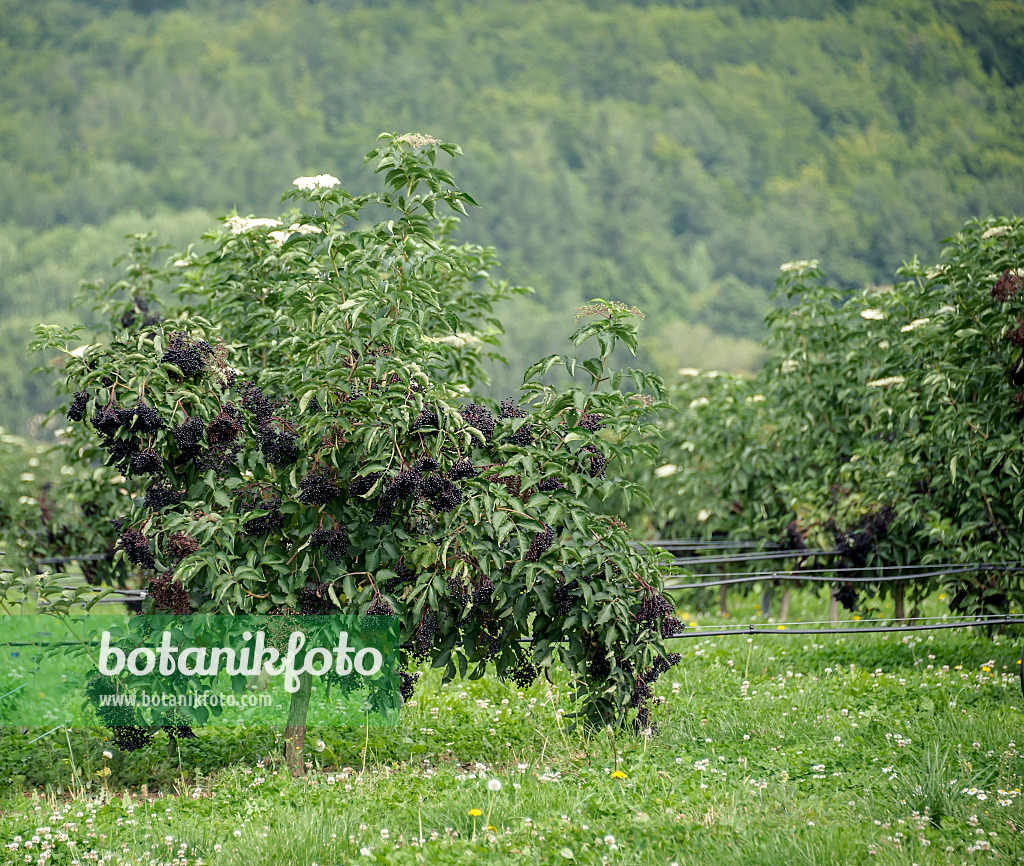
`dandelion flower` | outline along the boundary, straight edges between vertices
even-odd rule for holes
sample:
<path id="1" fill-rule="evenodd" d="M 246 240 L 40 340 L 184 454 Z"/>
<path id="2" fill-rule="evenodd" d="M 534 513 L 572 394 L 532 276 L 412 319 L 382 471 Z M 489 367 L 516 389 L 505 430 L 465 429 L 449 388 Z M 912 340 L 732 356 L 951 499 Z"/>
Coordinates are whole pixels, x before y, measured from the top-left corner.
<path id="1" fill-rule="evenodd" d="M 617 770 L 611 773 L 611 778 L 616 779 L 623 779 L 627 777 L 626 773 L 620 770 Z"/>
<path id="2" fill-rule="evenodd" d="M 488 790 L 492 792 L 497 792 L 501 790 L 502 784 L 500 780 L 496 779 L 491 779 L 487 784 Z"/>
<path id="3" fill-rule="evenodd" d="M 478 817 L 483 814 L 481 810 L 477 808 L 469 809 L 467 814 L 472 817 Z"/>

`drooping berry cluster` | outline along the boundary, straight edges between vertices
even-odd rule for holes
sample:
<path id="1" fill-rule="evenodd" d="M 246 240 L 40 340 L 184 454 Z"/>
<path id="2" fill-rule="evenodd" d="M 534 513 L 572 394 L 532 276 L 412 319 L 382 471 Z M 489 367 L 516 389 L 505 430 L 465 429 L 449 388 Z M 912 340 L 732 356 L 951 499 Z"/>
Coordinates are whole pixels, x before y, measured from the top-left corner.
<path id="1" fill-rule="evenodd" d="M 95 430 L 102 435 L 106 436 L 110 436 L 116 433 L 121 427 L 121 421 L 120 410 L 116 403 L 108 403 L 110 404 L 98 408 L 92 419 L 92 424 Z"/>
<path id="2" fill-rule="evenodd" d="M 478 613 L 482 610 L 490 606 L 492 600 L 494 589 L 493 583 L 488 577 L 483 577 L 475 587 L 472 593 L 472 603 L 474 608 Z"/>
<path id="3" fill-rule="evenodd" d="M 1004 302 L 1012 299 L 1024 286 L 1024 277 L 1012 271 L 1009 270 L 1002 273 L 990 290 L 991 295 L 996 301 Z"/>
<path id="4" fill-rule="evenodd" d="M 516 474 L 503 476 L 495 475 L 488 476 L 488 480 L 492 481 L 504 487 L 510 496 L 519 497 L 522 490 L 522 475 Z"/>
<path id="5" fill-rule="evenodd" d="M 647 594 L 641 602 L 637 611 L 634 616 L 638 623 L 649 628 L 654 628 L 658 619 L 674 614 L 674 607 L 671 601 L 659 594 Z"/>
<path id="6" fill-rule="evenodd" d="M 588 444 L 583 447 L 583 451 L 590 452 L 588 472 L 591 478 L 604 477 L 606 466 L 606 458 L 594 445 Z"/>
<path id="7" fill-rule="evenodd" d="M 413 697 L 415 685 L 420 676 L 419 672 L 413 674 L 404 669 L 399 669 L 400 681 L 400 693 L 404 702 L 410 701 Z"/>
<path id="8" fill-rule="evenodd" d="M 168 571 L 152 578 L 149 585 L 148 596 L 153 599 L 155 611 L 171 613 L 177 615 L 186 615 L 192 612 L 190 595 L 180 582 L 173 579 L 173 572 Z"/>
<path id="9" fill-rule="evenodd" d="M 426 405 L 419 413 L 413 422 L 410 429 L 414 432 L 426 428 L 431 428 L 435 429 L 439 427 L 439 420 L 438 415 L 435 409 Z"/>
<path id="10" fill-rule="evenodd" d="M 134 564 L 144 569 L 150 569 L 154 568 L 155 563 L 149 540 L 139 529 L 128 529 L 120 534 L 118 541 L 118 547 L 123 550 L 126 558 Z"/>
<path id="11" fill-rule="evenodd" d="M 72 421 L 82 421 L 90 396 L 88 391 L 78 391 L 75 392 L 73 401 L 66 414 L 67 418 Z"/>
<path id="12" fill-rule="evenodd" d="M 388 600 L 382 597 L 378 596 L 371 604 L 367 610 L 366 615 L 371 616 L 389 616 L 394 615 L 394 610 Z"/>
<path id="13" fill-rule="evenodd" d="M 446 478 L 439 478 L 438 481 L 440 486 L 438 492 L 432 499 L 431 504 L 435 512 L 450 512 L 456 509 L 461 502 L 463 497 L 462 491 Z"/>
<path id="14" fill-rule="evenodd" d="M 327 505 L 337 497 L 341 492 L 336 482 L 336 473 L 333 469 L 320 467 L 322 468 L 312 470 L 300 480 L 301 493 L 298 500 L 304 504 L 314 506 Z"/>
<path id="15" fill-rule="evenodd" d="M 558 477 L 547 477 L 539 481 L 537 485 L 537 489 L 542 492 L 551 492 L 565 487 L 565 483 Z"/>
<path id="16" fill-rule="evenodd" d="M 525 689 L 531 685 L 536 679 L 538 675 L 538 670 L 525 655 L 515 666 L 509 669 L 507 675 L 521 689 Z"/>
<path id="17" fill-rule="evenodd" d="M 178 532 L 169 536 L 164 546 L 164 551 L 169 558 L 175 561 L 179 561 L 184 558 L 196 552 L 200 549 L 200 544 L 198 540 L 192 536 L 182 532 Z"/>
<path id="18" fill-rule="evenodd" d="M 886 537 L 889 526 L 895 516 L 895 511 L 887 505 L 870 511 L 864 515 L 846 532 L 840 531 L 833 521 L 828 524 L 833 534 L 840 564 L 844 566 L 863 567 L 867 564 L 868 555 L 880 541 Z"/>
<path id="19" fill-rule="evenodd" d="M 162 479 L 152 481 L 147 487 L 143 503 L 144 507 L 157 511 L 169 506 L 177 505 L 185 498 L 185 491 L 174 488 L 170 483 Z"/>
<path id="20" fill-rule="evenodd" d="M 249 412 L 260 422 L 269 420 L 273 414 L 273 405 L 265 396 L 262 390 L 253 383 L 246 383 L 243 387 L 242 391 L 241 404 L 244 409 Z"/>
<path id="21" fill-rule="evenodd" d="M 206 370 L 206 360 L 212 358 L 214 353 L 208 342 L 195 340 L 185 333 L 179 331 L 172 334 L 168 346 L 161 359 L 162 363 L 170 364 L 178 368 L 181 374 L 174 378 L 194 378 Z"/>
<path id="22" fill-rule="evenodd" d="M 396 577 L 386 579 L 382 586 L 383 591 L 387 593 L 394 593 L 397 588 L 405 583 L 414 582 L 416 578 L 416 572 L 400 561 L 394 568 Z"/>
<path id="23" fill-rule="evenodd" d="M 427 659 L 433 646 L 438 630 L 436 613 L 428 607 L 415 634 L 414 643 L 411 653 L 412 657 L 422 661 Z"/>
<path id="24" fill-rule="evenodd" d="M 533 439 L 532 434 L 533 429 L 531 423 L 524 424 L 507 438 L 508 443 L 517 447 L 526 447 L 532 444 Z"/>
<path id="25" fill-rule="evenodd" d="M 500 401 L 499 408 L 499 417 L 502 419 L 510 419 L 526 417 L 528 413 L 524 410 L 520 408 L 512 397 L 509 397 Z"/>
<path id="26" fill-rule="evenodd" d="M 566 617 L 571 613 L 573 605 L 572 601 L 573 599 L 572 593 L 579 588 L 579 581 L 575 579 L 568 582 L 562 581 L 558 581 L 555 586 L 554 598 L 556 609 L 556 615 L 562 618 Z"/>
<path id="27" fill-rule="evenodd" d="M 239 495 L 240 505 L 244 511 L 266 510 L 268 514 L 251 518 L 242 523 L 242 530 L 245 535 L 252 536 L 269 534 L 283 528 L 283 517 L 280 511 L 281 500 L 272 489 L 261 486 L 243 489 Z"/>
<path id="28" fill-rule="evenodd" d="M 163 461 L 159 454 L 151 448 L 140 451 L 137 451 L 131 454 L 129 461 L 129 466 L 130 474 L 137 476 L 144 475 L 152 475 L 161 473 L 163 469 Z"/>
<path id="29" fill-rule="evenodd" d="M 258 431 L 259 446 L 267 463 L 278 468 L 285 468 L 295 463 L 299 453 L 295 437 L 288 429 L 276 430 L 272 422 L 268 420 L 261 423 Z"/>
<path id="30" fill-rule="evenodd" d="M 477 476 L 477 471 L 469 458 L 462 457 L 453 464 L 446 474 L 449 480 L 453 482 L 468 478 Z"/>
<path id="31" fill-rule="evenodd" d="M 1007 340 L 1013 345 L 1017 347 L 1024 347 L 1024 318 L 1017 318 L 1016 327 L 1010 330 L 1006 336 Z"/>
<path id="32" fill-rule="evenodd" d="M 313 582 L 305 586 L 299 594 L 300 613 L 307 616 L 312 615 L 318 616 L 329 615 L 337 612 L 339 608 L 330 595 L 330 587 L 327 583 Z"/>
<path id="33" fill-rule="evenodd" d="M 546 525 L 543 530 L 535 534 L 524 557 L 524 561 L 529 562 L 537 562 L 543 553 L 549 549 L 555 540 L 555 531 L 553 527 Z"/>
<path id="34" fill-rule="evenodd" d="M 322 548 L 326 557 L 331 561 L 339 565 L 348 553 L 349 540 L 345 526 L 320 527 L 312 533 L 309 540 L 311 547 Z"/>
<path id="35" fill-rule="evenodd" d="M 123 472 L 127 471 L 131 457 L 136 451 L 138 447 L 138 442 L 132 438 L 109 437 L 102 442 L 102 446 L 108 453 L 107 464 L 115 465 Z"/>
<path id="36" fill-rule="evenodd" d="M 166 426 L 165 422 L 156 409 L 150 406 L 140 399 L 137 403 L 130 407 L 118 411 L 118 419 L 122 427 L 141 433 L 154 433 Z"/>
<path id="37" fill-rule="evenodd" d="M 202 450 L 202 440 L 205 433 L 205 425 L 200 417 L 186 417 L 184 422 L 171 430 L 171 434 L 182 456 L 186 459 L 190 459 L 198 455 Z"/>
<path id="38" fill-rule="evenodd" d="M 604 416 L 594 413 L 586 413 L 581 416 L 577 422 L 577 426 L 581 427 L 594 434 L 606 426 L 603 422 Z"/>
<path id="39" fill-rule="evenodd" d="M 241 433 L 243 428 L 241 414 L 237 408 L 229 403 L 223 408 L 221 412 L 210 421 L 206 431 L 207 439 L 211 447 L 223 447 L 232 445 Z"/>
<path id="40" fill-rule="evenodd" d="M 364 497 L 370 492 L 380 477 L 382 473 L 378 472 L 373 472 L 355 479 L 349 485 L 349 491 L 350 495 Z"/>
<path id="41" fill-rule="evenodd" d="M 460 410 L 460 414 L 468 425 L 480 431 L 486 441 L 490 441 L 493 435 L 495 427 L 495 420 L 493 415 L 487 408 L 477 404 L 473 403 L 464 407 Z"/>

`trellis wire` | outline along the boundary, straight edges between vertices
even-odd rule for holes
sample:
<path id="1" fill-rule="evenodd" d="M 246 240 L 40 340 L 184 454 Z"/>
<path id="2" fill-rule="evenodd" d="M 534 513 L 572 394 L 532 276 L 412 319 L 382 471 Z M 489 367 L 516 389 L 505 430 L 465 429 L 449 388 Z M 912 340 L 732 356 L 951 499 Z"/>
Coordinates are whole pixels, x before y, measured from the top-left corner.
<path id="1" fill-rule="evenodd" d="M 666 636 L 665 639 L 675 639 L 699 636 L 707 637 L 741 635 L 798 635 L 837 634 L 848 635 L 862 633 L 897 632 L 906 632 L 958 628 L 969 628 L 985 626 L 1024 624 L 1024 617 L 1005 615 L 995 615 L 966 622 L 945 622 L 917 625 L 911 624 L 895 626 L 859 626 L 855 620 L 840 621 L 829 625 L 845 623 L 854 625 L 844 628 L 803 628 L 807 623 L 777 623 L 772 627 L 749 625 L 722 626 L 711 629 L 691 628 Z"/>
<path id="2" fill-rule="evenodd" d="M 800 551 L 782 550 L 727 555 L 674 558 L 672 565 L 692 565 L 738 563 L 753 562 L 778 559 L 804 559 L 813 557 L 838 555 L 839 551 L 835 549 L 809 549 Z"/>
<path id="3" fill-rule="evenodd" d="M 750 574 L 682 584 L 666 584 L 663 588 L 667 590 L 681 590 L 773 580 L 824 582 L 867 583 L 901 581 L 957 574 L 976 573 L 982 571 L 996 571 L 1017 572 L 1024 571 L 1024 562 L 994 563 L 943 564 L 916 566 L 933 570 L 894 575 L 858 576 L 843 574 L 838 572 L 871 571 L 889 568 L 905 568 L 914 566 L 886 566 L 812 569 L 796 572 L 755 572 Z"/>

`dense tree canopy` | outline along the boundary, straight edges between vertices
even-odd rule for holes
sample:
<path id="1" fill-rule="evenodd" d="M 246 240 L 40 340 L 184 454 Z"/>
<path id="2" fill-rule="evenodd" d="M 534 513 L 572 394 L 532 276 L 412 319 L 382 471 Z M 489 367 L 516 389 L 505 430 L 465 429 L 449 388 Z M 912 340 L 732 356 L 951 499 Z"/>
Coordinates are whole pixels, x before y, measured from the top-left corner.
<path id="1" fill-rule="evenodd" d="M 277 191 L 295 175 L 330 171 L 352 187 L 366 181 L 355 155 L 379 129 L 421 129 L 462 144 L 467 155 L 462 180 L 484 207 L 465 235 L 497 245 L 511 280 L 538 288 L 536 300 L 518 299 L 508 313 L 512 367 L 564 335 L 565 310 L 596 294 L 659 312 L 651 353 L 666 370 L 681 363 L 724 364 L 732 359 L 711 337 L 757 339 L 778 262 L 819 255 L 833 282 L 849 287 L 884 281 L 908 254 L 935 255 L 941 235 L 970 215 L 1022 210 L 1024 149 L 1020 139 L 1023 19 L 1018 2 L 871 0 L 867 2 L 554 2 L 364 2 L 109 0 L 3 0 L 0 4 L 0 200 L 4 204 L 0 246 L 0 392 L 7 426 L 18 430 L 48 405 L 46 393 L 29 382 L 23 348 L 31 325 L 65 311 L 79 277 L 103 277 L 123 234 L 151 225 L 176 246 L 234 206 L 243 214 L 277 213 Z M 735 356 L 756 364 L 753 341 Z"/>

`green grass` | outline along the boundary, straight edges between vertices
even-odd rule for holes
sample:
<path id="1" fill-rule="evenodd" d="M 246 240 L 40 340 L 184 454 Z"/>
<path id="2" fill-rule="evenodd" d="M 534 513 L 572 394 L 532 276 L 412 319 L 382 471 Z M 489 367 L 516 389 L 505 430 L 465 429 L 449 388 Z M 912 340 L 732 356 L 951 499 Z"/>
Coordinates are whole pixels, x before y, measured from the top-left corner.
<path id="1" fill-rule="evenodd" d="M 700 631 L 723 620 L 699 615 L 695 635 L 675 642 L 684 659 L 657 684 L 666 702 L 654 712 L 660 729 L 653 737 L 573 731 L 564 716 L 572 711 L 564 684 L 538 683 L 522 693 L 493 679 L 442 686 L 435 672 L 426 672 L 397 729 L 310 729 L 309 774 L 294 781 L 279 763 L 280 735 L 266 729 L 203 729 L 171 750 L 162 736 L 142 752 L 103 758 L 109 739 L 100 731 L 55 732 L 30 745 L 43 731 L 0 733 L 0 779 L 14 781 L 0 792 L 0 861 L 37 863 L 43 841 L 52 846 L 51 863 L 87 862 L 87 853 L 110 854 L 113 863 L 541 863 L 951 863 L 1024 860 L 1021 742 L 1020 639 L 965 631 L 875 635 L 702 637 Z M 802 593 L 794 601 L 793 618 L 819 618 L 824 600 Z M 750 616 L 756 598 L 734 599 L 731 621 Z"/>

